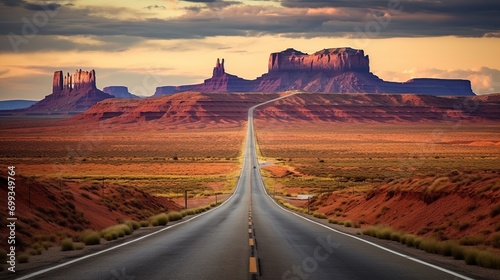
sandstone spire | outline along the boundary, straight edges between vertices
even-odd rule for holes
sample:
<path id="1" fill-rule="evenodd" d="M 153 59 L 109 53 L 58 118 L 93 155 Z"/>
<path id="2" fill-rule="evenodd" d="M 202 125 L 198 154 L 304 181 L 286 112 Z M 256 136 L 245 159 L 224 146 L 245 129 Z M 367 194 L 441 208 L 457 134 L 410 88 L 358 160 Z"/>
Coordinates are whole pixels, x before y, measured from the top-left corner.
<path id="1" fill-rule="evenodd" d="M 224 60 L 223 58 L 221 63 L 221 61 L 218 57 L 217 60 L 216 65 L 213 70 L 213 76 L 211 77 L 219 77 L 224 75 L 225 73 L 224 64 Z"/>
<path id="2" fill-rule="evenodd" d="M 62 92 L 63 88 L 63 72 L 61 71 L 55 71 L 53 77 L 53 93 L 58 94 Z"/>

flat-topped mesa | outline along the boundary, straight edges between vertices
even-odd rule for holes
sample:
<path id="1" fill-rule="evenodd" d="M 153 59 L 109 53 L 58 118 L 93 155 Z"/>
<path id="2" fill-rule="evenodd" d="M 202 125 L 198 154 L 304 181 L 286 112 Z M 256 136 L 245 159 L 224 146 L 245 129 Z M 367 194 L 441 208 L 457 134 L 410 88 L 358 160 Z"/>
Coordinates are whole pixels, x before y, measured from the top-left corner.
<path id="1" fill-rule="evenodd" d="M 348 48 L 332 48 L 319 51 L 311 55 L 290 48 L 284 51 L 276 53 L 271 53 L 268 65 L 268 73 L 291 72 L 331 72 L 335 73 L 350 72 L 356 72 L 369 73 L 369 59 L 368 55 L 365 56 L 363 50 L 358 50 L 346 47 Z"/>
<path id="2" fill-rule="evenodd" d="M 221 62 L 219 58 L 217 58 L 216 66 L 215 66 L 213 70 L 213 74 L 212 78 L 219 77 L 223 76 L 225 74 L 224 63 L 224 59 L 223 57 Z"/>
<path id="3" fill-rule="evenodd" d="M 72 76 L 69 72 L 64 76 L 62 71 L 55 71 L 53 79 L 53 94 L 68 94 L 74 90 L 78 90 L 80 89 L 85 90 L 89 90 L 96 89 L 95 70 L 85 71 L 78 69 Z"/>

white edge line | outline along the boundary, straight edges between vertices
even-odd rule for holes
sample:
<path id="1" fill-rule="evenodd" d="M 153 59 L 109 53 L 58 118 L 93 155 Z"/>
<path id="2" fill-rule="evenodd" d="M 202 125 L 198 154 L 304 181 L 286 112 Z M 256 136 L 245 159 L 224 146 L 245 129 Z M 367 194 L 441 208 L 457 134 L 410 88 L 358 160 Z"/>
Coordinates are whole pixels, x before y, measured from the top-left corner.
<path id="1" fill-rule="evenodd" d="M 269 194 L 261 181 L 261 186 L 264 190 L 268 198 L 281 209 L 298 217 L 312 223 L 325 228 L 334 232 L 357 240 L 368 244 L 396 255 L 407 259 L 441 271 L 460 278 L 467 280 L 474 280 L 474 279 L 460 274 L 444 268 L 438 266 L 404 254 L 398 252 L 387 248 L 372 242 L 344 232 L 337 230 L 298 214 L 285 208 L 277 203 Z"/>
<path id="2" fill-rule="evenodd" d="M 120 247 L 125 246 L 130 244 L 152 236 L 157 234 L 171 229 L 186 223 L 203 216 L 213 211 L 218 209 L 228 202 L 234 195 L 240 187 L 241 184 L 239 180 L 238 181 L 237 186 L 229 198 L 227 199 L 217 207 L 194 216 L 189 219 L 175 224 L 156 231 L 148 234 L 112 247 L 87 255 L 81 257 L 61 264 L 38 271 L 32 273 L 15 279 L 18 280 L 22 280 L 31 278 L 69 265 L 83 260 L 89 258 L 111 251 Z"/>

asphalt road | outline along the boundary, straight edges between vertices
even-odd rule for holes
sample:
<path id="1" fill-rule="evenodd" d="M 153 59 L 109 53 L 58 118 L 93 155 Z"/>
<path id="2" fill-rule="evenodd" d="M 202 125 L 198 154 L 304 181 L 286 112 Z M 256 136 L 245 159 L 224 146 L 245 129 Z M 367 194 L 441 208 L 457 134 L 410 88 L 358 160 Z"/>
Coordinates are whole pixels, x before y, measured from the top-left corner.
<path id="1" fill-rule="evenodd" d="M 257 161 L 253 128 L 253 111 L 256 106 L 249 111 L 249 123 L 242 170 L 238 184 L 232 197 L 221 206 L 194 219 L 165 228 L 161 231 L 137 241 L 126 243 L 119 247 L 111 248 L 104 252 L 77 259 L 24 276 L 19 279 L 102 279 L 106 280 L 175 279 L 291 279 L 295 280 L 302 279 L 468 279 L 463 276 L 386 250 L 352 236 L 337 232 L 280 208 L 265 192 Z"/>

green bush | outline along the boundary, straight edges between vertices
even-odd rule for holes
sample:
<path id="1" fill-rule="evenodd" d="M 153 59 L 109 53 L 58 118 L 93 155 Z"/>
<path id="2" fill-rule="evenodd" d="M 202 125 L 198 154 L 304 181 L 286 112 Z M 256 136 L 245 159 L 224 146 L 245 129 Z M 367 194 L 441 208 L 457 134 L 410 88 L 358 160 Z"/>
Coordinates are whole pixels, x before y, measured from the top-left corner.
<path id="1" fill-rule="evenodd" d="M 140 222 L 141 227 L 149 227 L 150 223 L 150 221 L 146 220 Z"/>
<path id="2" fill-rule="evenodd" d="M 182 213 L 178 212 L 173 211 L 175 212 L 170 212 L 167 214 L 169 222 L 170 221 L 174 221 L 181 220 L 183 218 Z"/>
<path id="3" fill-rule="evenodd" d="M 185 209 L 187 210 L 183 210 L 182 212 L 184 216 L 189 215 L 195 215 L 196 213 L 194 209 Z"/>
<path id="4" fill-rule="evenodd" d="M 338 224 L 339 223 L 338 220 L 333 219 L 329 219 L 328 222 L 332 224 Z"/>
<path id="5" fill-rule="evenodd" d="M 429 253 L 438 254 L 440 251 L 440 246 L 439 241 L 438 241 L 434 239 L 423 239 L 420 243 L 418 248 L 425 251 Z"/>
<path id="6" fill-rule="evenodd" d="M 100 235 L 105 239 L 109 241 L 112 240 L 116 239 L 120 237 L 124 237 L 125 235 L 129 235 L 132 233 L 132 229 L 127 225 L 125 224 L 120 224 L 118 225 L 114 225 L 102 230 Z"/>
<path id="7" fill-rule="evenodd" d="M 82 250 L 85 246 L 85 244 L 83 243 L 75 243 L 74 246 L 74 250 Z"/>
<path id="8" fill-rule="evenodd" d="M 29 255 L 24 253 L 20 254 L 17 258 L 18 262 L 21 263 L 28 263 L 29 259 Z"/>
<path id="9" fill-rule="evenodd" d="M 500 269 L 500 256 L 488 251 L 482 251 L 477 254 L 476 259 L 476 263 L 480 266 L 488 268 L 496 269 Z"/>
<path id="10" fill-rule="evenodd" d="M 139 222 L 132 220 L 128 220 L 124 222 L 126 223 L 125 224 L 133 231 L 138 229 L 142 226 L 141 225 Z"/>
<path id="11" fill-rule="evenodd" d="M 451 247 L 451 254 L 454 259 L 458 260 L 462 260 L 466 257 L 465 256 L 464 248 L 460 246 L 456 245 Z"/>
<path id="12" fill-rule="evenodd" d="M 484 244 L 484 237 L 477 235 L 473 235 L 475 236 L 466 236 L 459 240 L 460 245 L 467 246 L 475 246 L 480 244 Z"/>
<path id="13" fill-rule="evenodd" d="M 66 238 L 61 241 L 61 250 L 64 251 L 70 251 L 74 250 L 73 242 L 72 238 Z"/>
<path id="14" fill-rule="evenodd" d="M 476 259 L 478 255 L 478 251 L 474 249 L 465 249 L 464 252 L 464 256 L 465 262 L 469 265 L 475 265 L 477 264 Z"/>
<path id="15" fill-rule="evenodd" d="M 347 227 L 352 227 L 352 222 L 350 221 L 344 221 L 344 226 Z"/>
<path id="16" fill-rule="evenodd" d="M 80 234 L 80 241 L 81 241 L 86 245 L 95 245 L 100 244 L 100 236 L 98 232 L 90 230 L 86 230 Z"/>
<path id="17" fill-rule="evenodd" d="M 169 220 L 168 216 L 166 213 L 163 213 L 150 217 L 151 225 L 156 226 L 164 226 L 168 224 Z"/>
<path id="18" fill-rule="evenodd" d="M 327 216 L 325 214 L 321 213 L 319 213 L 315 212 L 314 214 L 313 212 L 313 216 L 320 219 L 327 219 Z"/>
<path id="19" fill-rule="evenodd" d="M 497 233 L 493 234 L 490 238 L 490 239 L 489 243 L 495 248 L 500 248 L 500 233 Z"/>

